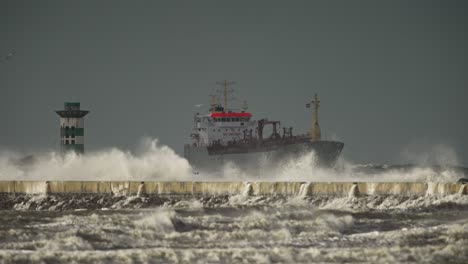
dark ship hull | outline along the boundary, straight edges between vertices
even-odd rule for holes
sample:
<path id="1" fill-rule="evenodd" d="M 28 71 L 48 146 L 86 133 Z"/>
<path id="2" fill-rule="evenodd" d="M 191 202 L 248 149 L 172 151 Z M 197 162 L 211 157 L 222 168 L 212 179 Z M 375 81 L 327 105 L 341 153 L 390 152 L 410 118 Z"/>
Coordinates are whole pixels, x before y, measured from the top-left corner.
<path id="1" fill-rule="evenodd" d="M 311 141 L 309 137 L 300 139 L 275 141 L 265 141 L 260 144 L 258 142 L 238 143 L 227 145 L 198 146 L 190 145 L 185 145 L 184 150 L 184 155 L 196 172 L 222 172 L 225 165 L 231 165 L 241 169 L 256 172 L 263 166 L 269 166 L 300 157 L 308 153 L 313 152 L 314 163 L 319 166 L 330 167 L 334 165 L 344 146 L 344 143 L 335 141 Z"/>

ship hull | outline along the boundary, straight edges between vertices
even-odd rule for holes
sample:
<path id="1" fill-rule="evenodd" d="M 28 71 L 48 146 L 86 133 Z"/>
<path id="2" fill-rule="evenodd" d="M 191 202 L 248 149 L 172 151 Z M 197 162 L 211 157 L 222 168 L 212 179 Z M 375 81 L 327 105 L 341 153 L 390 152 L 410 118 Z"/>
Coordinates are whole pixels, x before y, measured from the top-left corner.
<path id="1" fill-rule="evenodd" d="M 319 166 L 330 167 L 334 165 L 344 147 L 344 143 L 335 141 L 309 141 L 295 144 L 284 145 L 276 147 L 261 148 L 255 147 L 243 149 L 242 151 L 213 151 L 206 147 L 200 146 L 185 145 L 184 150 L 184 155 L 196 172 L 221 173 L 227 165 L 244 170 L 255 172 L 259 172 L 263 166 L 269 166 L 300 157 L 308 153 L 313 152 L 314 163 Z"/>

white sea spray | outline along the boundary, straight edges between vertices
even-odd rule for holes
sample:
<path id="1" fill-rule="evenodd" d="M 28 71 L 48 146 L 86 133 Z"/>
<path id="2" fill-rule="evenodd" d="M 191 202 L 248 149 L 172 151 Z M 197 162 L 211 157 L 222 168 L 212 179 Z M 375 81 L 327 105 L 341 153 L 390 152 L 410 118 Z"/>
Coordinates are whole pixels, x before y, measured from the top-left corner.
<path id="1" fill-rule="evenodd" d="M 191 167 L 185 159 L 177 155 L 173 150 L 166 146 L 159 144 L 157 139 L 144 138 L 141 149 L 139 153 L 135 154 L 128 151 L 123 151 L 116 148 L 94 152 L 87 152 L 86 155 L 78 155 L 72 152 L 64 156 L 54 152 L 43 153 L 35 156 L 31 164 L 24 164 L 20 165 L 12 160 L 18 160 L 17 155 L 4 156 L 0 157 L 0 180 L 99 180 L 103 181 L 112 180 L 133 180 L 137 181 L 142 180 L 188 180 L 192 178 Z"/>

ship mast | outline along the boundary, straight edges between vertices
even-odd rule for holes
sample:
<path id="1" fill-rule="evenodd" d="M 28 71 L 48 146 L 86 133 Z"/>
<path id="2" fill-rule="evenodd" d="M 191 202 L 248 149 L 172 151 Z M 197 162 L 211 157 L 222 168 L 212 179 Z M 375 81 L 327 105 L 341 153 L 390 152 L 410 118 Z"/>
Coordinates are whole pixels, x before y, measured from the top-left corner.
<path id="1" fill-rule="evenodd" d="M 211 99 L 210 100 L 210 112 L 215 112 L 216 110 L 215 111 L 217 104 L 216 95 L 210 95 Z"/>
<path id="2" fill-rule="evenodd" d="M 313 106 L 314 105 L 313 124 L 311 132 L 312 141 L 319 141 L 321 138 L 321 133 L 318 121 L 318 110 L 320 102 L 318 99 L 318 97 L 316 93 L 312 102 Z"/>
<path id="3" fill-rule="evenodd" d="M 218 85 L 222 85 L 223 87 L 223 94 L 224 104 L 223 106 L 224 108 L 226 112 L 228 108 L 227 106 L 229 105 L 227 103 L 229 94 L 233 92 L 233 89 L 229 86 L 234 84 L 234 82 L 229 82 L 226 80 L 222 81 L 224 82 L 217 82 Z"/>

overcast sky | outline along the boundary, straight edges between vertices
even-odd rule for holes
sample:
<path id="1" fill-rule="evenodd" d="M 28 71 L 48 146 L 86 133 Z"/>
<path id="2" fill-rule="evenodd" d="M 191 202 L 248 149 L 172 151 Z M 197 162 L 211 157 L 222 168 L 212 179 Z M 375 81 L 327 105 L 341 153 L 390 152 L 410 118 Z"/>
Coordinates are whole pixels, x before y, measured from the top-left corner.
<path id="1" fill-rule="evenodd" d="M 393 163 L 412 162 L 411 154 L 423 155 L 436 149 L 457 153 L 459 165 L 468 165 L 468 73 L 468 1 L 273 1 L 0 1 L 0 111 L 2 119 L 0 133 L 0 148 L 23 151 L 53 150 L 59 147 L 59 117 L 52 111 L 63 108 L 63 101 L 79 101 L 84 109 L 92 111 L 86 118 L 85 138 L 87 151 L 111 147 L 133 149 L 144 136 L 155 137 L 181 154 L 190 132 L 193 112 L 205 110 L 196 108 L 197 103 L 207 105 L 216 81 L 235 80 L 236 97 L 247 100 L 255 117 L 282 120 L 282 124 L 294 126 L 295 133 L 307 131 L 311 125 L 311 111 L 303 106 L 317 92 L 322 103 L 320 110 L 320 123 L 324 137 L 342 140 L 345 144 L 344 157 L 359 163 Z M 9 56 L 13 48 L 16 55 Z"/>

